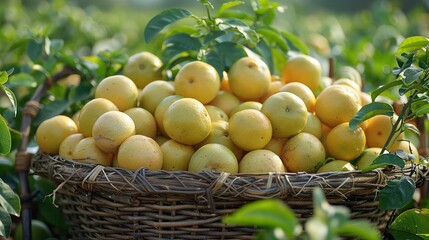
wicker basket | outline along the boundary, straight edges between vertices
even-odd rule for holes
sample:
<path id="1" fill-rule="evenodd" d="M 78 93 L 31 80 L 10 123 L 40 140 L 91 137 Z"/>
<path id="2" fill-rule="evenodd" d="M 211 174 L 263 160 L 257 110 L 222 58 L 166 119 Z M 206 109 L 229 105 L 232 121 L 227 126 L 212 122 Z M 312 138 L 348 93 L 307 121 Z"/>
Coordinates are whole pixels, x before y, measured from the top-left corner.
<path id="1" fill-rule="evenodd" d="M 38 153 L 33 157 L 32 168 L 36 174 L 52 179 L 58 184 L 56 196 L 68 220 L 73 239 L 240 239 L 252 239 L 257 229 L 249 227 L 241 227 L 226 225 L 221 222 L 222 217 L 233 212 L 241 206 L 253 200 L 268 198 L 278 198 L 284 200 L 303 223 L 312 213 L 312 189 L 319 186 L 324 190 L 327 200 L 332 204 L 344 205 L 351 209 L 352 218 L 367 219 L 377 225 L 380 230 L 384 229 L 391 213 L 378 209 L 378 191 L 385 185 L 387 180 L 400 176 L 402 172 L 395 170 L 387 171 L 375 170 L 364 174 L 358 171 L 317 174 L 292 173 L 254 174 L 233 174 L 206 172 L 195 174 L 184 171 L 169 172 L 165 171 L 150 171 L 144 168 L 134 171 L 83 163 L 77 163 L 54 156 Z M 415 175 L 416 180 L 422 179 L 422 173 L 418 172 Z"/>

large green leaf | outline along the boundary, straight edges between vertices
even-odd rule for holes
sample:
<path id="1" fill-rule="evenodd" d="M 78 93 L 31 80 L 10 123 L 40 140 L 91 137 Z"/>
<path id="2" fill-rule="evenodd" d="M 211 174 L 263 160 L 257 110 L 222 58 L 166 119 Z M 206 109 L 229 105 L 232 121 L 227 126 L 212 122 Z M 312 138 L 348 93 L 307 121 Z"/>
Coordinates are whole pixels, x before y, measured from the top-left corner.
<path id="1" fill-rule="evenodd" d="M 350 121 L 349 123 L 349 127 L 353 130 L 354 130 L 364 121 L 377 115 L 382 115 L 393 116 L 394 112 L 393 108 L 390 104 L 379 102 L 372 102 L 368 104 L 363 106 L 355 115 Z"/>
<path id="2" fill-rule="evenodd" d="M 39 112 L 35 119 L 33 123 L 36 127 L 37 126 L 45 120 L 55 116 L 61 114 L 70 107 L 73 103 L 72 101 L 64 100 L 57 100 L 55 101 L 45 105 Z"/>
<path id="3" fill-rule="evenodd" d="M 264 39 L 269 43 L 279 48 L 284 52 L 287 52 L 289 49 L 288 43 L 287 42 L 277 30 L 269 27 L 264 27 L 266 26 L 258 28 L 257 27 L 256 32 L 260 35 L 261 35 L 263 39 Z"/>
<path id="4" fill-rule="evenodd" d="M 172 8 L 163 11 L 157 15 L 155 16 L 149 21 L 144 30 L 144 37 L 146 42 L 150 42 L 151 39 L 167 26 L 179 20 L 192 15 L 192 13 L 185 9 L 179 8 Z"/>
<path id="5" fill-rule="evenodd" d="M 393 235 L 397 234 L 397 232 L 407 233 L 419 236 L 420 235 L 426 240 L 429 233 L 429 209 L 410 209 L 400 214 L 393 222 L 389 227 L 389 231 Z M 426 234 L 426 238 L 424 237 Z"/>
<path id="6" fill-rule="evenodd" d="M 398 209 L 402 207 L 406 204 L 411 200 L 415 190 L 415 183 L 412 177 L 404 176 L 399 179 L 392 180 L 388 181 L 387 185 L 380 191 L 380 195 L 379 208 L 383 210 L 389 210 Z"/>
<path id="7" fill-rule="evenodd" d="M 229 69 L 232 65 L 234 63 L 241 58 L 247 56 L 246 52 L 242 46 L 236 43 L 232 42 L 222 42 L 215 44 L 213 47 L 215 51 L 222 59 L 225 69 L 223 70 L 228 71 Z"/>
<path id="8" fill-rule="evenodd" d="M 346 236 L 360 239 L 373 240 L 377 240 L 381 239 L 381 237 L 380 233 L 374 224 L 368 221 L 362 220 L 348 220 L 350 221 L 346 221 L 342 224 L 341 228 L 337 230 L 337 233 L 342 236 Z M 363 232 L 362 229 L 366 229 Z"/>
<path id="9" fill-rule="evenodd" d="M 415 51 L 423 48 L 428 47 L 429 43 L 429 39 L 422 36 L 413 36 L 407 38 L 401 42 L 397 50 L 396 54 L 400 55 L 401 54 L 407 52 Z"/>
<path id="10" fill-rule="evenodd" d="M 20 215 L 21 206 L 19 197 L 1 178 L 0 180 L 0 204 L 3 208 L 7 212 L 11 215 L 18 216 Z"/>
<path id="11" fill-rule="evenodd" d="M 44 46 L 44 41 L 39 39 L 31 39 L 28 43 L 26 50 L 26 52 L 30 59 L 34 62 L 36 62 L 41 54 L 43 50 Z"/>
<path id="12" fill-rule="evenodd" d="M 10 152 L 11 148 L 11 142 L 12 144 L 11 136 L 8 125 L 4 118 L 0 115 L 0 153 L 2 154 L 6 154 Z"/>
<path id="13" fill-rule="evenodd" d="M 238 32 L 245 39 L 247 44 L 251 47 L 255 47 L 259 40 L 259 37 L 257 33 L 244 22 L 238 19 L 216 19 L 218 25 L 220 30 Z"/>
<path id="14" fill-rule="evenodd" d="M 11 229 L 11 225 L 12 221 L 10 216 L 9 213 L 4 210 L 5 209 L 0 208 L 0 238 L 1 240 L 1 236 L 8 237 L 10 233 Z"/>
<path id="15" fill-rule="evenodd" d="M 222 79 L 223 73 L 225 66 L 222 57 L 215 51 L 209 51 L 206 56 L 206 62 L 215 68 L 218 74 L 220 79 Z"/>
<path id="16" fill-rule="evenodd" d="M 202 46 L 202 45 L 198 38 L 192 37 L 190 35 L 182 33 L 180 33 L 171 36 L 164 41 L 163 45 L 163 49 L 162 58 L 164 62 L 168 61 L 170 59 L 183 52 L 194 51 L 199 51 Z"/>
<path id="17" fill-rule="evenodd" d="M 378 157 L 374 159 L 373 163 L 369 166 L 363 169 L 362 172 L 368 172 L 375 169 L 385 167 L 391 165 L 397 166 L 401 168 L 401 169 L 405 167 L 404 159 L 403 159 L 397 155 L 393 154 L 388 153 L 380 155 Z"/>
<path id="18" fill-rule="evenodd" d="M 221 220 L 227 224 L 234 224 L 241 225 L 254 226 L 268 228 L 275 228 L 277 227 L 282 228 L 289 238 L 293 238 L 294 234 L 298 225 L 298 221 L 295 216 L 292 210 L 285 204 L 281 201 L 276 199 L 265 199 L 252 202 L 245 205 L 240 208 L 234 213 L 232 215 L 226 216 Z"/>
<path id="19" fill-rule="evenodd" d="M 31 75 L 30 74 L 21 72 L 22 73 L 20 73 L 10 76 L 9 83 L 13 85 L 31 87 L 36 87 L 37 85 L 36 79 Z"/>

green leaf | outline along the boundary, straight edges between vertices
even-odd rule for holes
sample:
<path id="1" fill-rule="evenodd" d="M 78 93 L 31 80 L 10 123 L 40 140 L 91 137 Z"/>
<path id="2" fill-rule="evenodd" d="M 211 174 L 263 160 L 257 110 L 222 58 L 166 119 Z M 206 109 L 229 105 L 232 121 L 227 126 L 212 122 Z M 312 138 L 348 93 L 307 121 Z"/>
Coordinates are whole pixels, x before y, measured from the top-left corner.
<path id="1" fill-rule="evenodd" d="M 257 234 L 255 240 L 288 240 L 287 236 L 281 228 L 270 228 L 268 229 L 260 229 Z"/>
<path id="2" fill-rule="evenodd" d="M 18 195 L 11 189 L 9 185 L 7 185 L 1 178 L 0 181 L 0 205 L 4 208 L 6 212 L 10 214 L 18 217 L 20 214 L 21 207 L 20 203 L 20 199 Z"/>
<path id="3" fill-rule="evenodd" d="M 236 6 L 242 5 L 245 3 L 242 1 L 233 1 L 229 2 L 223 3 L 217 11 L 215 16 L 218 17 L 220 17 L 223 13 L 224 12 L 227 10 Z"/>
<path id="4" fill-rule="evenodd" d="M 36 62 L 41 54 L 43 50 L 44 46 L 43 41 L 38 39 L 31 39 L 28 43 L 26 50 L 26 52 L 30 59 L 34 62 Z"/>
<path id="5" fill-rule="evenodd" d="M 247 44 L 252 47 L 256 46 L 259 40 L 259 38 L 258 34 L 245 23 L 242 21 L 238 19 L 216 19 L 216 22 L 221 30 L 226 31 L 230 31 L 232 30 L 241 34 L 241 36 L 245 39 Z"/>
<path id="6" fill-rule="evenodd" d="M 411 209 L 402 213 L 397 217 L 395 219 L 389 228 L 389 231 L 393 230 L 394 231 L 399 231 L 417 235 L 425 235 L 429 234 L 429 209 Z"/>
<path id="7" fill-rule="evenodd" d="M 416 80 L 417 78 L 418 80 L 423 71 L 423 69 L 421 69 L 414 67 L 410 67 L 404 71 L 404 78 L 402 79 L 404 83 L 409 84 L 410 84 Z"/>
<path id="8" fill-rule="evenodd" d="M 290 33 L 286 32 L 281 32 L 282 36 L 287 40 L 294 46 L 302 53 L 307 55 L 310 54 L 310 51 L 307 45 L 303 42 L 296 36 Z"/>
<path id="9" fill-rule="evenodd" d="M 262 28 L 257 28 L 256 31 L 259 35 L 261 35 L 263 39 L 264 39 L 269 43 L 276 47 L 280 48 L 283 52 L 287 52 L 289 49 L 289 47 L 287 42 L 281 35 L 277 30 L 269 27 L 260 27 Z"/>
<path id="10" fill-rule="evenodd" d="M 6 71 L 0 71 L 0 84 L 5 84 L 8 80 L 8 75 Z"/>
<path id="11" fill-rule="evenodd" d="M 218 74 L 220 79 L 222 79 L 224 68 L 225 67 L 224 64 L 222 57 L 214 51 L 209 51 L 206 56 L 206 62 L 208 63 L 215 68 Z"/>
<path id="12" fill-rule="evenodd" d="M 7 87 L 3 85 L 0 85 L 0 90 L 5 93 L 5 94 L 9 100 L 12 106 L 14 113 L 15 118 L 17 114 L 17 105 L 18 103 L 15 94 Z"/>
<path id="13" fill-rule="evenodd" d="M 278 227 L 282 228 L 289 238 L 293 238 L 295 230 L 298 225 L 298 221 L 295 216 L 293 212 L 286 204 L 281 201 L 277 199 L 263 199 L 265 200 L 260 200 L 249 203 L 241 207 L 235 212 L 232 215 L 226 216 L 221 220 L 227 224 L 232 224 L 262 227 L 270 228 L 274 228 Z"/>
<path id="14" fill-rule="evenodd" d="M 221 58 L 223 62 L 225 69 L 223 70 L 228 71 L 229 69 L 232 65 L 234 63 L 241 58 L 247 56 L 246 52 L 241 45 L 238 44 L 233 42 L 222 42 L 215 44 L 213 47 L 215 51 Z"/>
<path id="15" fill-rule="evenodd" d="M 266 44 L 268 43 L 262 39 L 258 42 L 256 49 L 259 54 L 260 55 L 261 55 L 264 61 L 267 65 L 268 66 L 271 73 L 275 73 L 273 58 L 272 52 L 272 48 Z"/>
<path id="16" fill-rule="evenodd" d="M 427 114 L 429 114 L 429 104 L 425 104 L 423 105 L 422 105 L 414 109 L 414 113 L 417 117 L 421 117 Z"/>
<path id="17" fill-rule="evenodd" d="M 72 101 L 64 100 L 57 100 L 55 101 L 45 105 L 39 112 L 33 122 L 34 125 L 37 126 L 42 122 L 45 120 L 55 116 L 61 114 L 69 108 L 73 102 Z"/>
<path id="18" fill-rule="evenodd" d="M 36 80 L 32 75 L 25 73 L 22 72 L 11 76 L 9 80 L 9 83 L 13 85 L 20 86 L 32 87 L 31 88 L 38 86 Z"/>
<path id="19" fill-rule="evenodd" d="M 429 41 L 429 39 L 422 36 L 411 36 L 413 37 L 409 37 L 402 41 L 398 47 L 396 54 L 399 55 L 406 52 L 410 52 L 418 50 L 424 48 L 428 47 Z"/>
<path id="20" fill-rule="evenodd" d="M 10 234 L 12 221 L 10 216 L 8 212 L 7 212 L 1 208 L 0 209 L 0 239 L 1 237 L 1 236 L 8 237 L 9 237 Z"/>
<path id="21" fill-rule="evenodd" d="M 393 240 L 394 239 L 398 239 L 415 240 L 425 240 L 422 237 L 408 232 L 393 230 L 389 229 L 388 233 L 389 233 Z"/>
<path id="22" fill-rule="evenodd" d="M 173 9 L 168 9 L 160 13 L 152 18 L 147 24 L 145 29 L 144 30 L 144 36 L 145 40 L 147 43 L 156 35 L 167 26 L 181 19 L 192 15 L 192 13 L 185 9 L 179 8 L 171 8 Z"/>
<path id="23" fill-rule="evenodd" d="M 382 115 L 393 116 L 394 112 L 393 108 L 390 104 L 379 102 L 372 102 L 368 104 L 363 106 L 355 115 L 350 121 L 349 124 L 349 128 L 353 130 L 355 130 L 359 125 L 360 124 L 366 120 L 371 118 L 377 115 Z"/>
<path id="24" fill-rule="evenodd" d="M 398 209 L 402 207 L 406 204 L 411 200 L 415 190 L 415 183 L 412 177 L 404 176 L 399 179 L 392 180 L 388 181 L 387 185 L 380 191 L 380 195 L 379 208 L 383 210 L 389 210 Z"/>
<path id="25" fill-rule="evenodd" d="M 8 125 L 4 118 L 0 115 L 0 154 L 6 154 L 10 152 L 11 148 L 11 144 L 12 140 L 11 141 L 11 136 Z"/>
<path id="26" fill-rule="evenodd" d="M 371 94 L 372 101 L 375 101 L 376 97 L 378 96 L 386 90 L 396 86 L 402 85 L 404 83 L 400 80 L 397 80 L 387 83 L 373 91 Z"/>
<path id="27" fill-rule="evenodd" d="M 51 55 L 54 55 L 60 51 L 64 44 L 64 40 L 60 39 L 52 39 L 50 42 L 50 51 Z"/>
<path id="28" fill-rule="evenodd" d="M 342 236 L 346 236 L 360 239 L 373 240 L 377 240 L 381 239 L 381 237 L 380 233 L 374 224 L 368 221 L 362 220 L 348 220 L 350 221 L 345 221 L 343 225 L 337 231 L 338 234 Z M 365 229 L 365 231 L 361 230 Z"/>
<path id="29" fill-rule="evenodd" d="M 199 39 L 189 36 L 191 35 L 185 34 L 176 34 L 171 36 L 164 41 L 163 48 L 162 58 L 164 62 L 165 62 L 177 55 L 183 52 L 194 51 L 199 51 L 202 46 L 202 45 L 199 40 Z"/>
<path id="30" fill-rule="evenodd" d="M 362 171 L 363 173 L 371 171 L 375 169 L 385 167 L 391 165 L 397 166 L 403 169 L 405 165 L 404 160 L 405 159 L 403 159 L 397 155 L 388 153 L 380 155 L 378 157 L 374 159 L 373 163 L 369 166 L 363 169 Z"/>

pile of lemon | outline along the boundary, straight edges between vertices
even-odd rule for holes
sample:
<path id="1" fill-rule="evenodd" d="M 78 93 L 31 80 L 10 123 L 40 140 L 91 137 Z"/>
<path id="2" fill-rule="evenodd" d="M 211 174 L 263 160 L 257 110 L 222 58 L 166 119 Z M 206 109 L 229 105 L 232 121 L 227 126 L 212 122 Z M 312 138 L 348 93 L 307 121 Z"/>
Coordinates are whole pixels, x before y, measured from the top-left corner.
<path id="1" fill-rule="evenodd" d="M 96 87 L 94 99 L 85 104 L 72 118 L 62 115 L 51 118 L 41 123 L 36 132 L 36 139 L 41 151 L 75 161 L 86 162 L 134 170 L 143 167 L 153 170 L 184 170 L 195 172 L 216 170 L 232 173 L 302 172 L 310 173 L 332 171 L 343 171 L 366 168 L 380 152 L 391 130 L 393 119 L 387 116 L 376 116 L 364 122 L 354 131 L 348 127 L 348 123 L 361 107 L 371 101 L 369 95 L 362 91 L 362 79 L 355 69 L 346 66 L 340 69 L 335 80 L 322 76 L 321 63 L 311 56 L 299 54 L 288 59 L 282 70 L 281 76 L 272 75 L 266 63 L 258 58 L 244 57 L 235 62 L 221 77 L 213 66 L 201 61 L 189 62 L 181 67 L 173 81 L 162 80 L 162 62 L 154 55 L 148 52 L 141 52 L 130 57 L 123 70 L 123 75 L 110 76 L 100 81 Z M 402 141 L 405 137 L 402 133 L 390 150 L 402 149 L 417 155 L 417 148 L 408 141 Z"/>

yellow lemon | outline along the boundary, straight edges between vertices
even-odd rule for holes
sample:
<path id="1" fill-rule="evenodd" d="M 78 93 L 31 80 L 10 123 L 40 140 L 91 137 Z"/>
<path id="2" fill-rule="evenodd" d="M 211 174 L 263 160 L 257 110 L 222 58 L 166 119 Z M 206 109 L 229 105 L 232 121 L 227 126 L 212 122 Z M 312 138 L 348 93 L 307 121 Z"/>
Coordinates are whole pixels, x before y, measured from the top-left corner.
<path id="1" fill-rule="evenodd" d="M 259 111 L 252 109 L 247 109 L 238 112 L 231 116 L 229 120 L 228 132 L 234 144 L 245 151 L 249 151 L 261 148 L 268 144 L 272 137 L 272 131 L 273 131 L 271 123 L 268 117 Z"/>
<path id="2" fill-rule="evenodd" d="M 161 146 L 163 157 L 163 162 L 162 169 L 170 171 L 183 170 L 188 170 L 188 166 L 191 158 L 194 152 L 195 152 L 192 146 L 183 144 L 176 141 L 172 139 L 165 141 Z"/>
<path id="3" fill-rule="evenodd" d="M 258 173 L 281 172 L 285 172 L 286 170 L 284 165 L 280 157 L 276 154 L 269 150 L 263 149 L 258 149 L 249 152 L 245 155 L 239 163 L 239 173 Z"/>
<path id="4" fill-rule="evenodd" d="M 316 99 L 314 94 L 311 89 L 304 84 L 299 82 L 291 82 L 282 86 L 279 90 L 279 92 L 289 92 L 294 94 L 303 100 L 303 102 L 304 102 L 308 112 L 314 112 L 315 108 L 315 103 Z"/>
<path id="5" fill-rule="evenodd" d="M 308 87 L 313 91 L 319 86 L 321 77 L 321 65 L 319 61 L 314 57 L 302 54 L 299 54 L 292 57 L 286 61 L 282 69 L 282 78 L 285 83 L 294 82 L 299 82 L 304 84 Z"/>
<path id="6" fill-rule="evenodd" d="M 99 148 L 96 145 L 93 137 L 87 137 L 78 142 L 80 143 L 78 143 L 75 147 L 72 156 L 73 156 L 73 160 L 81 162 L 96 164 L 102 165 L 105 166 L 111 166 L 112 164 L 112 155 L 107 153 L 103 151 Z"/>
<path id="7" fill-rule="evenodd" d="M 135 84 L 139 89 L 143 89 L 147 84 L 153 81 L 163 79 L 162 72 L 162 62 L 157 56 L 150 52 L 144 51 L 132 55 L 129 57 L 127 62 L 124 66 L 123 72 L 125 76 L 129 77 Z"/>
<path id="8" fill-rule="evenodd" d="M 211 119 L 206 109 L 202 103 L 195 99 L 191 98 L 183 98 L 173 102 L 167 109 L 164 114 L 163 125 L 165 131 L 169 137 L 183 144 L 192 145 L 196 144 L 204 140 L 209 134 L 211 130 Z"/>
<path id="9" fill-rule="evenodd" d="M 60 146 L 62 141 L 69 136 L 78 132 L 78 128 L 75 123 L 70 117 L 63 115 L 58 115 L 43 121 L 37 128 L 35 136 L 36 137 L 36 141 L 41 151 L 45 153 L 55 155 L 59 153 Z"/>
<path id="10" fill-rule="evenodd" d="M 150 112 L 145 109 L 138 107 L 134 108 L 131 108 L 125 111 L 124 113 L 128 115 L 133 120 L 135 127 L 135 134 L 145 135 L 154 139 L 156 137 L 157 131 L 157 127 L 156 122 L 154 117 Z"/>
<path id="11" fill-rule="evenodd" d="M 175 95 L 175 91 L 173 86 L 169 82 L 162 80 L 154 80 L 156 81 L 151 82 L 143 88 L 139 99 L 139 106 L 147 110 L 153 115 L 158 105 L 162 100 L 168 96 L 173 95 Z"/>
<path id="12" fill-rule="evenodd" d="M 235 156 L 232 151 L 228 148 L 221 144 L 214 143 L 210 143 L 203 146 L 194 152 L 189 163 L 188 170 L 193 173 L 198 173 L 204 171 L 214 171 L 232 173 L 238 173 L 238 162 Z"/>
<path id="13" fill-rule="evenodd" d="M 120 145 L 117 156 L 118 166 L 119 167 L 131 170 L 136 170 L 139 168 L 144 167 L 150 170 L 159 170 L 162 168 L 163 160 L 162 150 L 156 141 L 149 137 L 141 135 L 134 135 L 129 137 Z"/>
<path id="14" fill-rule="evenodd" d="M 326 138 L 326 146 L 330 156 L 340 160 L 350 161 L 358 157 L 364 150 L 366 145 L 366 141 L 365 132 L 359 127 L 355 130 L 349 129 L 349 123 L 347 122 L 338 125 L 330 130 Z"/>
<path id="15" fill-rule="evenodd" d="M 84 105 L 80 111 L 78 121 L 79 131 L 86 137 L 92 136 L 92 129 L 95 122 L 103 113 L 110 111 L 118 111 L 116 105 L 109 100 L 104 98 L 97 98 L 93 99 Z"/>
<path id="16" fill-rule="evenodd" d="M 74 133 L 76 134 L 72 134 L 67 137 L 61 142 L 59 150 L 59 156 L 66 159 L 73 159 L 73 152 L 76 145 L 84 138 L 83 134 L 79 133 Z"/>
<path id="17" fill-rule="evenodd" d="M 154 116 L 156 121 L 157 127 L 157 128 L 161 133 L 164 136 L 168 136 L 166 133 L 164 129 L 163 122 L 165 112 L 170 105 L 175 101 L 179 99 L 181 99 L 184 97 L 177 95 L 171 95 L 166 97 L 158 104 L 158 105 L 155 110 Z"/>
<path id="18" fill-rule="evenodd" d="M 138 93 L 138 89 L 132 80 L 125 76 L 121 75 L 113 75 L 106 78 L 100 81 L 96 87 L 95 92 L 95 98 L 105 98 L 111 101 L 117 106 L 120 111 L 124 111 L 130 108 L 135 107 L 137 103 Z"/>

